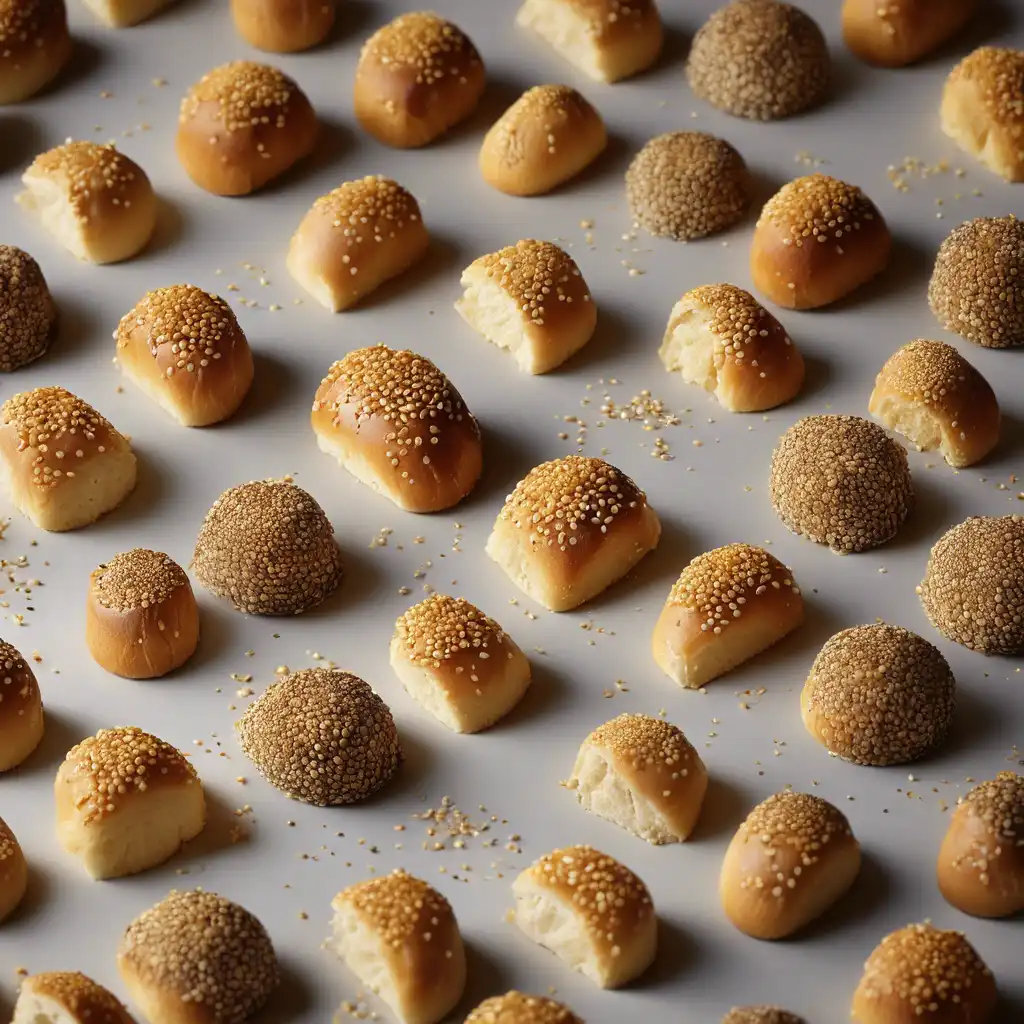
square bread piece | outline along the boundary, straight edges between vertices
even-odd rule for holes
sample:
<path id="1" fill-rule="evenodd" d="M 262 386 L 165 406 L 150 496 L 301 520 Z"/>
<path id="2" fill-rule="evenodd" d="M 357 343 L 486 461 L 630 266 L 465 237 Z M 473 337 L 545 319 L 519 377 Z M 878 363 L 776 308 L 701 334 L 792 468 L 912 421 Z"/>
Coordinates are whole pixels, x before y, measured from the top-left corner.
<path id="1" fill-rule="evenodd" d="M 519 647 L 498 624 L 465 599 L 435 594 L 409 609 L 397 620 L 390 648 L 390 664 L 412 698 L 446 727 L 460 733 L 472 733 L 488 728 L 511 711 L 524 695 L 531 682 L 530 663 Z"/>
<path id="2" fill-rule="evenodd" d="M 148 19 L 160 10 L 170 4 L 173 0 L 85 0 L 85 4 L 93 14 L 109 27 L 116 28 L 130 27 Z"/>

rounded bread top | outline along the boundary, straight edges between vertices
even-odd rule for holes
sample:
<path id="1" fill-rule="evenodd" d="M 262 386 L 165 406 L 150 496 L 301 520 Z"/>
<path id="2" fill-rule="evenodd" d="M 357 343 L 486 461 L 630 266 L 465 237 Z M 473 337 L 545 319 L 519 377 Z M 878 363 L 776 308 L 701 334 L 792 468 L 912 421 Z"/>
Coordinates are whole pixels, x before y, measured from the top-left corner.
<path id="1" fill-rule="evenodd" d="M 378 71 L 407 79 L 415 86 L 432 86 L 441 84 L 447 79 L 464 84 L 467 72 L 483 67 L 480 54 L 468 36 L 456 25 L 432 12 L 419 11 L 402 14 L 375 32 L 365 43 L 360 54 L 360 67 L 372 64 Z"/>
<path id="2" fill-rule="evenodd" d="M 439 669 L 444 665 L 458 666 L 465 661 L 486 661 L 492 657 L 509 656 L 511 640 L 499 624 L 465 599 L 439 594 L 434 594 L 410 608 L 397 619 L 395 631 L 403 655 L 410 662 L 423 668 Z"/>
<path id="3" fill-rule="evenodd" d="M 964 81 L 977 85 L 977 97 L 985 112 L 994 124 L 1011 131 L 1019 138 L 1024 134 L 1024 105 L 1020 102 L 1024 91 L 1024 52 L 1018 49 L 1004 47 L 982 46 L 965 57 L 950 71 L 948 85 L 957 85 Z"/>
<path id="4" fill-rule="evenodd" d="M 40 267 L 32 256 L 19 248 L 9 245 L 0 245 L 0 372 L 9 372 L 37 358 L 45 352 L 52 335 L 57 315 L 56 307 Z"/>
<path id="5" fill-rule="evenodd" d="M 6 641 L 0 640 L 0 723 L 17 719 L 23 717 L 26 712 L 38 706 L 41 702 L 40 690 L 35 675 L 18 650 Z"/>
<path id="6" fill-rule="evenodd" d="M 583 1022 L 564 1005 L 549 998 L 525 994 L 514 990 L 502 995 L 494 996 L 487 999 L 470 1012 L 464 1024 L 583 1024 Z"/>
<path id="7" fill-rule="evenodd" d="M 190 586 L 187 575 L 176 562 L 164 553 L 141 548 L 136 548 L 116 555 L 93 571 L 91 579 L 92 591 L 95 599 L 102 607 L 123 613 L 155 608 L 167 601 L 181 588 Z"/>
<path id="8" fill-rule="evenodd" d="M 86 223 L 95 216 L 113 212 L 109 207 L 127 212 L 139 191 L 151 189 L 148 178 L 140 166 L 116 148 L 113 143 L 101 144 L 85 141 L 70 140 L 37 156 L 26 172 L 25 177 L 43 177 L 62 185 L 76 220 L 80 223 Z"/>
<path id="9" fill-rule="evenodd" d="M 764 205 L 757 227 L 773 226 L 782 236 L 782 245 L 799 247 L 809 243 L 847 242 L 866 226 L 882 219 L 875 205 L 859 187 L 823 174 L 817 173 L 798 178 L 782 186 Z"/>
<path id="10" fill-rule="evenodd" d="M 234 61 L 219 66 L 208 72 L 191 87 L 181 102 L 178 121 L 185 123 L 193 119 L 202 108 L 209 104 L 217 105 L 214 117 L 227 133 L 264 126 L 284 127 L 297 98 L 302 97 L 304 107 L 308 103 L 295 81 L 274 66 L 248 61 Z"/>

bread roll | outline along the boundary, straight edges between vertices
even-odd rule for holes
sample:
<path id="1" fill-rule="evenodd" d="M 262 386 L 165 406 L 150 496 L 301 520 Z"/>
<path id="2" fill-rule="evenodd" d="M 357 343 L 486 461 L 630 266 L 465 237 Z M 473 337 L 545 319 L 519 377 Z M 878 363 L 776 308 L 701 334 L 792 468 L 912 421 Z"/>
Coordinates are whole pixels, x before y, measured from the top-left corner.
<path id="1" fill-rule="evenodd" d="M 295 82 L 275 67 L 246 61 L 235 61 L 216 67 L 191 87 L 181 103 L 176 139 L 176 151 L 183 168 L 197 186 L 219 196 L 248 195 L 275 180 L 313 151 L 318 134 L 318 119 L 308 99 Z"/>
<path id="2" fill-rule="evenodd" d="M 202 891 L 172 893 L 136 918 L 126 929 L 118 948 L 117 963 L 122 980 L 148 1024 L 239 1024 L 257 1013 L 280 984 L 280 968 L 270 939 L 260 920 L 240 906 L 216 894 Z"/>
<path id="3" fill-rule="evenodd" d="M 531 196 L 546 193 L 576 176 L 603 152 L 607 144 L 607 133 L 600 113 L 576 90 L 566 85 L 543 85 L 530 88 L 502 116 L 485 135 L 479 157 L 479 165 L 485 181 L 499 191 L 516 196 Z"/>
<path id="4" fill-rule="evenodd" d="M 354 477 L 407 511 L 425 513 L 451 508 L 467 496 L 476 484 L 482 469 L 482 446 L 479 426 L 458 391 L 435 364 L 412 351 L 391 349 L 381 344 L 352 351 L 333 364 L 317 390 L 310 419 L 321 450 L 337 459 Z"/>
<path id="5" fill-rule="evenodd" d="M 85 4 L 103 23 L 112 28 L 121 28 L 133 26 L 147 20 L 171 2 L 171 0 L 85 0 Z"/>
<path id="6" fill-rule="evenodd" d="M 14 246 L 0 244 L 0 372 L 11 372 L 34 361 L 44 355 L 56 333 L 57 309 L 38 263 L 26 252 Z"/>
<path id="7" fill-rule="evenodd" d="M 19 204 L 38 218 L 44 228 L 65 248 L 81 260 L 97 264 L 117 263 L 131 258 L 145 248 L 156 226 L 158 202 L 149 179 L 141 167 L 110 144 L 103 145 L 80 141 L 69 141 L 36 157 L 21 178 L 26 190 L 17 197 Z"/>
<path id="8" fill-rule="evenodd" d="M 888 265 L 892 244 L 889 230 L 880 212 L 860 188 L 819 173 L 794 180 L 781 188 L 764 207 L 756 226 L 750 252 L 750 268 L 754 286 L 773 303 L 791 309 L 819 308 L 838 301 L 881 273 Z"/>
<path id="9" fill-rule="evenodd" d="M 116 555 L 91 573 L 86 615 L 86 642 L 95 661 L 110 673 L 133 679 L 151 679 L 165 675 L 184 664 L 194 654 L 199 638 L 198 608 L 187 576 L 180 566 L 165 553 L 139 548 Z"/>
<path id="10" fill-rule="evenodd" d="M 1020 99 L 1024 89 L 1024 50 L 986 46 L 975 50 L 952 69 L 944 87 L 940 114 L 943 131 L 965 151 L 975 157 L 991 171 L 1010 182 L 1024 182 L 1024 111 Z"/>
<path id="11" fill-rule="evenodd" d="M 62 69 L 72 52 L 72 42 L 69 34 L 64 0 L 0 0 L 0 105 L 17 103 L 31 97 L 52 81 Z"/>
<path id="12" fill-rule="evenodd" d="M 769 1006 L 751 1006 L 734 1008 L 722 1018 L 721 1024 L 807 1024 L 804 1020 L 796 1015 L 777 1007 Z"/>
<path id="13" fill-rule="evenodd" d="M 33 672 L 16 648 L 0 639 L 0 772 L 11 770 L 25 761 L 38 746 L 44 735 L 44 711 L 39 687 Z"/>
<path id="14" fill-rule="evenodd" d="M 204 829 L 206 814 L 203 787 L 193 766 L 177 748 L 135 727 L 120 727 L 101 731 L 70 749 L 55 778 L 58 839 L 66 852 L 79 858 L 88 874 L 95 879 L 115 878 L 135 874 L 162 864 Z"/>
<path id="15" fill-rule="evenodd" d="M 656 664 L 681 687 L 699 688 L 772 646 L 803 623 L 805 601 L 789 570 L 766 550 L 745 544 L 731 544 L 699 555 L 687 565 L 670 591 L 652 636 L 652 651 Z"/>
<path id="16" fill-rule="evenodd" d="M 462 997 L 466 981 L 466 957 L 457 921 L 449 901 L 429 884 L 400 870 L 347 887 L 331 901 L 334 912 L 332 946 L 358 980 L 382 999 L 392 1011 L 399 1024 L 435 1024 L 445 1018 Z"/>
<path id="17" fill-rule="evenodd" d="M 568 1007 L 550 998 L 528 995 L 514 990 L 502 995 L 489 998 L 472 1010 L 466 1019 L 464 1024 L 585 1024 Z"/>
<path id="18" fill-rule="evenodd" d="M 952 817 L 938 856 L 937 875 L 940 890 L 947 901 L 965 913 L 986 918 L 1009 917 L 1024 909 L 1024 776 L 1011 771 L 1002 771 L 994 778 L 973 787 L 959 803 Z"/>
<path id="19" fill-rule="evenodd" d="M 798 395 L 804 380 L 804 360 L 781 324 L 747 292 L 732 285 L 720 284 L 699 287 L 685 294 L 673 308 L 659 353 L 666 370 L 679 373 L 683 380 L 712 392 L 723 407 L 732 412 L 754 412 L 768 410 L 789 401 Z"/>
<path id="20" fill-rule="evenodd" d="M 622 714 L 594 730 L 581 746 L 567 787 L 574 792 L 584 809 L 610 821 L 655 845 L 686 841 L 696 825 L 707 787 L 707 772 L 701 758 L 680 729 L 663 719 L 637 714 Z"/>
<path id="21" fill-rule="evenodd" d="M 81 973 L 67 972 L 56 972 L 31 975 L 25 978 L 21 985 L 11 1024 L 39 1024 L 43 1021 L 53 1024 L 136 1024 L 127 1010 L 111 992 Z"/>
<path id="22" fill-rule="evenodd" d="M 507 498 L 487 542 L 486 552 L 522 591 L 552 611 L 569 611 L 592 599 L 628 573 L 660 541 L 661 523 L 640 488 L 624 473 L 600 459 L 575 455 L 544 463 L 530 471 Z"/>
<path id="23" fill-rule="evenodd" d="M 927 56 L 958 35 L 972 17 L 978 5 L 977 0 L 905 0 L 882 2 L 878 0 L 844 0 L 842 11 L 843 36 L 847 46 L 860 59 L 872 65 L 895 68 L 911 64 Z"/>
<path id="24" fill-rule="evenodd" d="M 484 63 L 472 41 L 454 24 L 431 12 L 421 11 L 401 15 L 374 33 L 362 47 L 356 72 L 353 97 L 355 114 L 363 129 L 383 144 L 397 148 L 417 148 L 427 145 L 464 120 L 474 111 L 484 90 L 486 79 Z"/>
<path id="25" fill-rule="evenodd" d="M 429 249 L 429 237 L 416 199 L 395 181 L 378 175 L 347 182 L 316 200 L 299 225 L 291 240 L 286 264 L 293 278 L 323 306 L 333 312 L 348 309 L 389 280 L 401 274 L 420 260 Z"/>
<path id="26" fill-rule="evenodd" d="M 511 711 L 524 695 L 531 682 L 531 664 L 516 643 L 498 624 L 465 599 L 433 594 L 398 617 L 390 646 L 390 664 L 410 695 L 441 723 L 458 733 L 474 733 L 493 725 Z"/>
<path id="27" fill-rule="evenodd" d="M 796 933 L 831 907 L 851 886 L 859 874 L 861 863 L 860 847 L 845 816 L 834 806 L 817 796 L 785 790 L 768 798 L 752 810 L 735 834 L 727 850 L 720 873 L 719 892 L 725 914 L 736 928 L 753 938 L 768 940 L 782 939 Z"/>
<path id="28" fill-rule="evenodd" d="M 128 440 L 90 405 L 61 387 L 44 387 L 11 396 L 0 409 L 0 466 L 11 502 L 39 528 L 51 532 L 62 532 L 86 526 L 118 506 L 133 491 L 136 480 L 136 460 Z"/>
<path id="29" fill-rule="evenodd" d="M 2 819 L 0 819 L 0 923 L 10 916 L 22 901 L 27 890 L 28 878 L 28 867 L 22 850 L 14 834 Z"/>
<path id="30" fill-rule="evenodd" d="M 263 51 L 279 53 L 292 53 L 309 49 L 324 41 L 332 29 L 335 19 L 335 0 L 231 0 L 232 17 L 237 31 L 252 46 Z"/>
<path id="31" fill-rule="evenodd" d="M 478 258 L 462 274 L 463 295 L 454 306 L 464 320 L 487 340 L 513 354 L 521 370 L 533 374 L 547 373 L 563 363 L 591 339 L 597 324 L 597 309 L 575 260 L 553 243 L 524 239 L 515 245 Z"/>
<path id="32" fill-rule="evenodd" d="M 584 975 L 604 990 L 622 987 L 642 974 L 654 960 L 657 944 L 657 921 L 651 895 L 642 881 L 624 865 L 590 846 L 578 845 L 556 850 L 543 856 L 518 875 L 513 884 L 515 900 L 515 923 L 530 939 L 550 950 L 572 969 Z"/>
<path id="33" fill-rule="evenodd" d="M 651 67 L 661 54 L 664 33 L 660 16 L 654 0 L 525 0 L 517 15 L 517 24 L 536 33 L 562 57 L 597 81 L 611 83 L 634 75 Z"/>

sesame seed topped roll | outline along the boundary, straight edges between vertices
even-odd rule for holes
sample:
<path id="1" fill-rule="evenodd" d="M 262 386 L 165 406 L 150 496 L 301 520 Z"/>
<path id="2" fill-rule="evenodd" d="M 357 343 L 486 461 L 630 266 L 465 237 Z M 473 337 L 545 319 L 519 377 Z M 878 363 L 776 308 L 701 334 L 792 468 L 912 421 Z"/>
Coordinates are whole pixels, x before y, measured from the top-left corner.
<path id="1" fill-rule="evenodd" d="M 601 459 L 574 455 L 541 464 L 530 471 L 507 498 L 487 542 L 486 552 L 522 591 L 552 611 L 567 611 L 587 602 L 627 574 L 659 541 L 661 530 L 659 519 L 647 502 L 646 496 L 628 476 Z"/>
<path id="2" fill-rule="evenodd" d="M 913 63 L 934 52 L 956 36 L 969 22 L 978 7 L 979 0 L 850 0 L 844 0 L 842 11 L 843 36 L 847 46 L 857 57 L 869 64 L 884 67 L 901 67 Z"/>
<path id="3" fill-rule="evenodd" d="M 178 157 L 189 178 L 202 189 L 220 196 L 243 196 L 262 188 L 313 152 L 318 134 L 318 119 L 307 97 L 293 80 L 275 67 L 247 61 L 234 61 L 211 70 L 191 87 L 181 103 L 175 144 Z"/>
<path id="4" fill-rule="evenodd" d="M 755 229 L 750 252 L 750 269 L 755 288 L 773 302 L 785 308 L 800 309 L 820 308 L 840 300 L 880 274 L 888 265 L 892 244 L 888 227 L 875 205 L 858 187 L 825 175 L 815 174 L 797 179 L 783 186 L 764 206 Z"/>
<path id="5" fill-rule="evenodd" d="M 122 1003 L 110 991 L 83 974 L 76 972 L 53 972 L 30 975 L 22 981 L 11 1024 L 35 1024 L 43 1020 L 56 1024 L 135 1024 L 134 1020 Z"/>
<path id="6" fill-rule="evenodd" d="M 43 738 L 45 726 L 43 704 L 36 676 L 18 650 L 6 641 L 0 640 L 0 773 L 19 766 L 32 754 Z"/>
<path id="7" fill-rule="evenodd" d="M 28 880 L 28 866 L 20 845 L 14 834 L 6 823 L 0 817 L 0 923 L 10 916 L 22 901 L 27 890 Z"/>
<path id="8" fill-rule="evenodd" d="M 479 425 L 446 375 L 431 360 L 407 350 L 393 350 L 382 344 L 354 350 L 333 364 L 318 388 L 312 407 L 311 422 L 321 450 L 332 456 L 357 479 L 407 511 L 423 513 L 439 511 L 456 505 L 472 491 L 482 470 L 482 445 Z"/>
<path id="9" fill-rule="evenodd" d="M 34 95 L 55 78 L 70 57 L 73 46 L 68 30 L 65 0 L 0 0 L 0 105 L 17 103 Z"/>
<path id="10" fill-rule="evenodd" d="M 375 32 L 362 47 L 357 67 L 353 94 L 355 113 L 363 129 L 383 144 L 398 148 L 417 148 L 428 144 L 468 117 L 476 108 L 486 83 L 485 67 L 478 51 L 467 35 L 454 24 L 431 12 L 420 11 L 403 14 Z"/>
<path id="11" fill-rule="evenodd" d="M 454 306 L 466 322 L 490 342 L 514 355 L 521 370 L 532 374 L 543 374 L 558 367 L 592 338 L 597 322 L 597 309 L 582 274 L 571 256 L 553 243 L 534 240 L 522 240 L 515 244 L 479 258 L 463 271 L 461 282 L 464 292 Z"/>
<path id="12" fill-rule="evenodd" d="M 466 984 L 466 959 L 462 938 L 452 907 L 446 898 L 426 882 L 400 869 L 356 884 L 340 892 L 331 903 L 334 911 L 332 947 L 362 984 L 372 989 L 390 1008 L 400 1024 L 436 1024 L 447 1016 L 461 998 Z"/>
<path id="13" fill-rule="evenodd" d="M 529 995 L 513 990 L 503 995 L 490 997 L 473 1009 L 464 1024 L 584 1024 L 565 1004 L 546 997 Z"/>
<path id="14" fill-rule="evenodd" d="M 771 1006 L 749 1006 L 733 1008 L 722 1019 L 721 1024 L 807 1024 L 804 1020 L 796 1015 L 777 1007 Z"/>
<path id="15" fill-rule="evenodd" d="M 386 282 L 406 271 L 425 255 L 429 247 L 429 238 L 416 198 L 396 182 L 378 174 L 347 182 L 317 199 L 301 221 L 290 243 L 286 264 L 292 277 L 323 306 L 333 312 L 349 309 Z"/>
<path id="16" fill-rule="evenodd" d="M 11 396 L 0 409 L 0 465 L 12 503 L 39 528 L 53 533 L 76 529 L 91 523 L 118 506 L 134 488 L 136 480 L 136 460 L 128 440 L 111 423 L 86 402 L 61 387 L 43 387 Z"/>
<path id="17" fill-rule="evenodd" d="M 293 53 L 309 49 L 323 42 L 329 34 L 335 22 L 335 0 L 231 0 L 232 17 L 237 31 L 249 44 L 260 50 L 278 53 Z"/>
<path id="18" fill-rule="evenodd" d="M 517 877 L 512 886 L 515 899 L 515 922 L 528 938 L 551 951 L 572 969 L 580 972 L 604 990 L 622 987 L 642 974 L 653 962 L 657 945 L 657 921 L 651 894 L 638 876 L 612 857 L 584 844 L 556 850 L 541 857 Z"/>
<path id="19" fill-rule="evenodd" d="M 11 372 L 34 361 L 45 354 L 56 331 L 57 309 L 39 265 L 29 254 L 14 246 L 0 245 L 0 372 Z"/>

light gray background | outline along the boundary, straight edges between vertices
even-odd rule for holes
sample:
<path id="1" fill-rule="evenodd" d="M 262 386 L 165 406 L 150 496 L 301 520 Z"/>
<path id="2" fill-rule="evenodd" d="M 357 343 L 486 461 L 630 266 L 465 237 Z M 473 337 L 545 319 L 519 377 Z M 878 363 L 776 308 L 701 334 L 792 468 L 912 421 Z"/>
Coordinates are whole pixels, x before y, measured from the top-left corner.
<path id="1" fill-rule="evenodd" d="M 736 1002 L 780 1002 L 816 1024 L 845 1020 L 864 957 L 889 930 L 925 918 L 968 933 L 1006 992 L 1002 1024 L 1024 1019 L 1024 942 L 1020 922 L 976 922 L 944 904 L 934 885 L 934 859 L 953 804 L 971 783 L 1022 763 L 1024 684 L 1018 660 L 986 659 L 944 642 L 926 622 L 914 593 L 933 539 L 967 514 L 1021 512 L 1024 354 L 986 351 L 952 338 L 994 384 L 1006 414 L 1005 442 L 985 466 L 954 474 L 934 455 L 910 454 L 921 507 L 887 548 L 845 559 L 787 534 L 771 511 L 765 482 L 774 441 L 799 416 L 831 410 L 863 414 L 876 371 L 892 350 L 913 337 L 945 338 L 926 308 L 926 282 L 936 247 L 949 229 L 970 216 L 1024 213 L 1023 195 L 956 152 L 937 127 L 942 78 L 959 55 L 985 40 L 1024 45 L 1022 16 L 993 3 L 959 44 L 910 71 L 867 70 L 843 51 L 836 0 L 806 0 L 827 33 L 836 58 L 836 96 L 815 113 L 780 124 L 751 124 L 718 114 L 691 96 L 681 73 L 687 42 L 715 2 L 662 3 L 670 32 L 664 59 L 654 72 L 610 88 L 590 83 L 515 26 L 513 2 L 437 0 L 436 7 L 468 30 L 486 58 L 491 86 L 477 118 L 423 152 L 391 152 L 359 132 L 351 111 L 351 79 L 362 39 L 411 3 L 343 0 L 333 41 L 312 53 L 276 59 L 307 91 L 327 127 L 316 156 L 278 185 L 248 199 L 216 199 L 191 186 L 172 153 L 177 102 L 190 83 L 220 61 L 260 57 L 235 36 L 226 3 L 184 2 L 137 29 L 106 31 L 72 0 L 76 63 L 51 92 L 0 115 L 0 240 L 27 248 L 39 259 L 63 314 L 60 338 L 46 358 L 0 383 L 1 394 L 57 382 L 86 397 L 133 438 L 140 460 L 140 487 L 119 511 L 82 533 L 42 536 L 15 513 L 0 552 L 9 564 L 2 630 L 36 665 L 48 712 L 48 738 L 25 767 L 0 779 L 0 812 L 19 835 L 34 872 L 26 907 L 0 931 L 0 1019 L 16 993 L 14 970 L 82 969 L 123 994 L 113 960 L 120 933 L 133 917 L 174 887 L 201 885 L 244 903 L 269 927 L 288 977 L 265 1021 L 324 1022 L 359 986 L 320 944 L 328 932 L 331 896 L 347 884 L 400 865 L 432 881 L 452 900 L 470 949 L 470 986 L 459 1013 L 509 987 L 556 992 L 588 1021 L 714 1022 Z M 663 371 L 656 353 L 671 306 L 685 289 L 722 280 L 749 287 L 746 252 L 754 215 L 729 235 L 683 246 L 630 237 L 621 177 L 632 153 L 656 132 L 693 128 L 720 133 L 742 151 L 767 192 L 808 169 L 795 155 L 807 150 L 827 171 L 863 186 L 883 210 L 898 241 L 892 267 L 880 281 L 828 312 L 780 315 L 809 361 L 808 386 L 798 401 L 767 416 L 732 416 Z M 198 656 L 174 677 L 142 684 L 109 676 L 91 662 L 82 637 L 89 570 L 133 544 L 162 548 L 186 565 L 206 508 L 228 485 L 287 472 L 317 497 L 335 525 L 349 571 L 341 590 L 318 612 L 285 621 L 244 618 L 200 591 L 204 635 Z M 348 349 L 380 341 L 424 352 L 449 373 L 481 421 L 486 440 L 485 476 L 463 507 L 433 517 L 406 515 L 356 483 L 317 450 L 307 416 L 321 374 Z M 503 497 L 533 464 L 577 450 L 572 414 L 589 424 L 584 452 L 606 456 L 637 479 L 665 524 L 663 543 L 628 579 L 579 612 L 551 615 L 519 594 L 482 552 Z M 410 756 L 398 779 L 371 804 L 327 811 L 293 804 L 261 781 L 235 745 L 232 727 L 245 705 L 231 673 L 251 673 L 258 693 L 278 666 L 309 666 L 313 651 L 366 678 L 392 706 Z M 214 807 L 207 834 L 171 863 L 133 879 L 94 884 L 54 841 L 51 782 L 65 750 L 98 727 L 134 723 L 192 752 Z M 833 631 L 878 617 L 917 630 L 944 650 L 961 685 L 956 731 L 941 754 L 912 768 L 866 769 L 831 759 L 801 728 L 797 695 L 815 652 Z M 731 833 L 751 805 L 789 784 L 830 798 L 849 815 L 867 859 L 853 894 L 803 938 L 764 945 L 734 932 L 717 905 L 716 874 Z M 696 553 L 736 539 L 765 544 L 792 567 L 810 602 L 807 626 L 770 653 L 698 693 L 678 691 L 651 661 L 648 636 L 673 578 Z M 550 848 L 587 841 L 624 860 L 649 884 L 665 928 L 657 963 L 637 987 L 603 994 L 522 937 L 505 919 L 513 874 Z M 232 423 L 199 432 L 179 428 L 129 383 L 120 391 L 110 332 L 146 289 L 187 281 L 230 297 L 258 357 L 252 397 Z M 533 658 L 536 683 L 520 709 L 489 734 L 451 735 L 410 701 L 387 666 L 393 618 L 422 595 L 424 585 L 465 596 L 499 619 Z M 418 197 L 436 245 L 424 266 L 350 313 L 332 316 L 309 300 L 285 273 L 285 244 L 312 199 L 347 179 L 378 171 L 396 177 Z M 692 843 L 657 849 L 583 812 L 560 786 L 587 731 L 618 713 L 662 710 L 697 744 L 713 778 L 702 823 Z M 526 236 L 561 240 L 578 260 L 601 310 L 595 340 L 559 373 L 532 379 L 471 332 L 453 310 L 461 269 L 475 257 Z M 146 168 L 165 205 L 158 239 L 139 260 L 105 269 L 78 264 L 12 204 L 31 156 L 69 137 L 112 139 Z M 601 109 L 614 139 L 607 156 L 581 180 L 550 196 L 522 201 L 493 193 L 477 175 L 475 156 L 483 130 L 524 87 L 558 80 L 576 85 Z M 411 818 L 448 794 L 478 823 L 495 814 L 493 850 L 470 838 L 466 850 L 423 851 L 424 823 Z M 601 401 L 606 390 L 620 404 L 647 388 L 682 420 L 654 435 L 635 422 L 602 424 Z M 886 168 L 910 156 L 952 169 L 893 189 Z M 228 833 L 244 803 L 250 840 L 232 846 Z M 668 441 L 674 461 L 651 458 L 654 437 Z M 369 548 L 381 527 L 393 528 L 387 548 Z M 581 221 L 593 220 L 593 245 L 586 245 Z M 30 595 L 14 583 L 40 579 Z M 515 833 L 522 853 L 503 848 Z"/>

